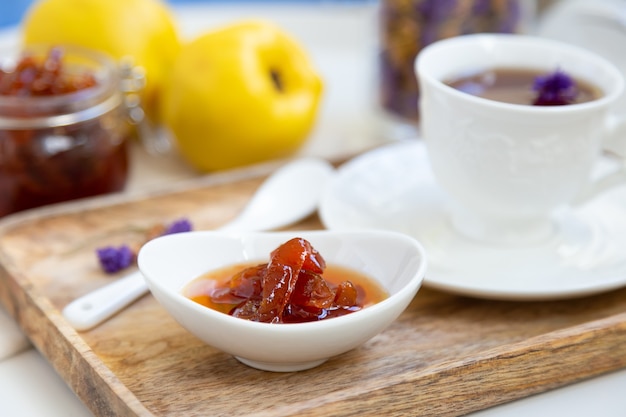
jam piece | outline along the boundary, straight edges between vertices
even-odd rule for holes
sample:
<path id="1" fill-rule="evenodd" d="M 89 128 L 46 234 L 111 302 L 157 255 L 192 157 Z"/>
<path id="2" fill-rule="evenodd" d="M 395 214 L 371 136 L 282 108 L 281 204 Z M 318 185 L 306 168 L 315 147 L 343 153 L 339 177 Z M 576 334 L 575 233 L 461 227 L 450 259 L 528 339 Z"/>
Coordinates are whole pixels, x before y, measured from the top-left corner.
<path id="1" fill-rule="evenodd" d="M 306 239 L 294 238 L 281 245 L 271 253 L 269 263 L 245 268 L 233 274 L 227 280 L 213 282 L 207 295 L 210 300 L 205 300 L 205 294 L 191 296 L 194 300 L 223 312 L 226 304 L 232 304 L 233 308 L 229 312 L 232 316 L 254 321 L 273 323 L 290 323 L 314 321 L 339 316 L 360 310 L 364 305 L 365 296 L 349 281 L 343 281 L 337 284 L 326 281 L 323 276 L 326 266 L 325 260 L 311 245 Z"/>
<path id="2" fill-rule="evenodd" d="M 293 238 L 272 252 L 263 283 L 262 300 L 258 310 L 259 316 L 259 321 L 270 322 L 278 322 L 290 298 L 302 269 L 308 270 L 312 272 L 321 273 L 325 264 L 323 258 L 313 249 L 308 241 L 300 238 Z"/>
<path id="3" fill-rule="evenodd" d="M 229 291 L 236 297 L 245 299 L 261 297 L 262 287 L 262 281 L 265 275 L 266 269 L 266 265 L 262 264 L 256 266 L 247 268 L 234 276 L 231 280 Z"/>
<path id="4" fill-rule="evenodd" d="M 291 303 L 307 308 L 326 309 L 331 307 L 335 298 L 335 293 L 329 286 L 321 275 L 306 271 L 302 271 L 296 284 L 296 288 L 291 299 Z"/>
<path id="5" fill-rule="evenodd" d="M 339 306 L 344 307 L 350 307 L 356 304 L 357 300 L 357 290 L 352 283 L 348 281 L 343 281 L 338 287 L 335 294 L 334 303 Z"/>

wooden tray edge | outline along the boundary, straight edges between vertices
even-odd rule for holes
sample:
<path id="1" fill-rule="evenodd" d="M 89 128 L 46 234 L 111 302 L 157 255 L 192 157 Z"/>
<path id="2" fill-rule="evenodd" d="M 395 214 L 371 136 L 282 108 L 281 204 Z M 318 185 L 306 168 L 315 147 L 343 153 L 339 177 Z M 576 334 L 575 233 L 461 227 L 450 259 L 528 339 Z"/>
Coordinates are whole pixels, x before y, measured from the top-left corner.
<path id="1" fill-rule="evenodd" d="M 41 296 L 31 285 L 21 286 L 18 282 L 26 283 L 28 279 L 0 264 L 0 300 L 8 312 L 16 321 L 35 347 L 50 363 L 65 382 L 92 411 L 104 416 L 152 416 L 141 403 L 98 358 L 75 330 L 70 327 L 45 297 Z M 74 369 L 88 370 L 92 375 L 81 376 L 74 373 Z M 92 381 L 102 381 L 97 390 Z M 109 390 L 103 391 L 102 386 L 106 386 Z"/>
<path id="2" fill-rule="evenodd" d="M 626 340 L 626 312 L 618 315 L 551 332 L 515 343 L 484 351 L 482 355 L 471 359 L 463 359 L 416 371 L 407 371 L 378 386 L 360 386 L 358 390 L 337 391 L 325 397 L 283 407 L 279 406 L 253 416 L 324 416 L 370 415 L 373 410 L 379 410 L 386 397 L 393 395 L 397 398 L 407 398 L 418 395 L 422 396 L 419 408 L 407 403 L 399 402 L 385 412 L 425 416 L 458 416 L 513 401 L 625 367 L 624 344 Z M 479 390 L 468 388 L 467 374 L 480 381 L 483 387 L 498 386 L 498 390 L 489 389 Z M 526 365 L 530 356 L 540 370 L 529 375 Z M 568 377 L 555 377 L 563 367 L 569 368 Z M 524 389 L 502 381 L 524 381 Z M 602 338 L 604 347 L 598 349 L 597 338 Z M 472 368 L 471 374 L 462 370 Z M 581 355 L 588 359 L 584 361 L 580 360 Z"/>

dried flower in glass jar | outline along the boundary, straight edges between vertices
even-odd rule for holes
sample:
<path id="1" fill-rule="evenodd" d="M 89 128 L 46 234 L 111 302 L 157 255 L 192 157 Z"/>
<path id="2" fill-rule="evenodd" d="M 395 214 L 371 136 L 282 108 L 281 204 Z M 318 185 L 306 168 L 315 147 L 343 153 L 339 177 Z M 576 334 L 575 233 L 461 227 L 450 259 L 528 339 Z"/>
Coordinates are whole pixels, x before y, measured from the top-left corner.
<path id="1" fill-rule="evenodd" d="M 527 8 L 531 3 L 524 0 L 383 0 L 381 4 L 381 48 L 379 58 L 380 86 L 380 96 L 381 106 L 389 113 L 400 118 L 414 122 L 418 120 L 418 84 L 414 71 L 414 61 L 420 50 L 434 41 L 460 35 L 476 33 L 511 33 L 520 32 L 529 14 Z"/>

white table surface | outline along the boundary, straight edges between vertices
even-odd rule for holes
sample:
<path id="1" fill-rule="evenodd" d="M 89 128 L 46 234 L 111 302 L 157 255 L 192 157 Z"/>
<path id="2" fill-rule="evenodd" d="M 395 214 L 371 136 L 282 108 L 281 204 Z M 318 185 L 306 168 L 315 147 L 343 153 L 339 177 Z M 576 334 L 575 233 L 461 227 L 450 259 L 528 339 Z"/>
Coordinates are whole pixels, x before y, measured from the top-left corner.
<path id="1" fill-rule="evenodd" d="M 375 84 L 374 57 L 376 31 L 372 5 L 322 6 L 239 7 L 238 6 L 180 6 L 175 9 L 184 34 L 190 36 L 223 22 L 246 16 L 265 16 L 277 22 L 301 40 L 310 51 L 326 80 L 326 99 L 321 112 L 320 122 L 302 153 L 328 157 L 350 154 L 379 143 L 387 136 L 386 124 L 380 121 L 374 105 Z M 0 307 L 0 416 L 12 416 L 79 417 L 92 415 L 88 408 L 78 399 L 45 359 L 28 342 L 5 312 Z M 589 416 L 626 417 L 626 368 L 618 371 L 475 413 L 476 417 L 554 416 L 585 417 Z M 174 156 L 152 157 L 137 149 L 133 150 L 133 169 L 127 193 L 131 193 L 161 186 L 197 175 Z M 15 32 L 10 30 L 0 33 L 0 43 L 9 42 L 14 38 Z"/>
<path id="2" fill-rule="evenodd" d="M 6 360 L 0 362 L 0 415 L 15 417 L 85 417 L 93 415 L 73 393 L 45 359 L 35 349 L 29 349 Z M 562 388 L 557 389 L 471 414 L 475 417 L 550 417 L 554 416 L 581 417 L 626 417 L 626 369 Z"/>

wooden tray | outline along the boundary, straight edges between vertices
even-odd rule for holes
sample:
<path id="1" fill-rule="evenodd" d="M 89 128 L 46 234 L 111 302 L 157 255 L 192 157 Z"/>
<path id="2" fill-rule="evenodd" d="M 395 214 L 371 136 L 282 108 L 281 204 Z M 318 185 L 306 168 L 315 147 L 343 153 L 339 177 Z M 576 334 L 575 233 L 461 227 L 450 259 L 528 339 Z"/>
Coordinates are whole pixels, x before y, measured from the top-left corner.
<path id="1" fill-rule="evenodd" d="M 361 347 L 337 357 L 312 370 L 287 374 L 258 371 L 244 366 L 230 356 L 200 342 L 174 322 L 149 294 L 98 328 L 78 334 L 59 315 L 63 306 L 72 299 L 113 279 L 99 272 L 93 250 L 103 245 L 141 242 L 141 235 L 137 229 L 187 216 L 198 229 L 210 229 L 225 222 L 240 210 L 268 172 L 251 169 L 201 179 L 162 193 L 130 198 L 121 196 L 97 199 L 17 215 L 0 222 L 0 300 L 36 346 L 83 401 L 97 416 L 144 416 L 271 415 L 324 416 L 398 414 L 429 416 L 459 415 L 516 399 L 626 366 L 626 288 L 597 296 L 558 302 L 507 302 L 487 301 L 451 295 L 422 288 L 410 306 L 390 328 Z M 321 228 L 319 219 L 313 216 L 292 229 Z"/>

